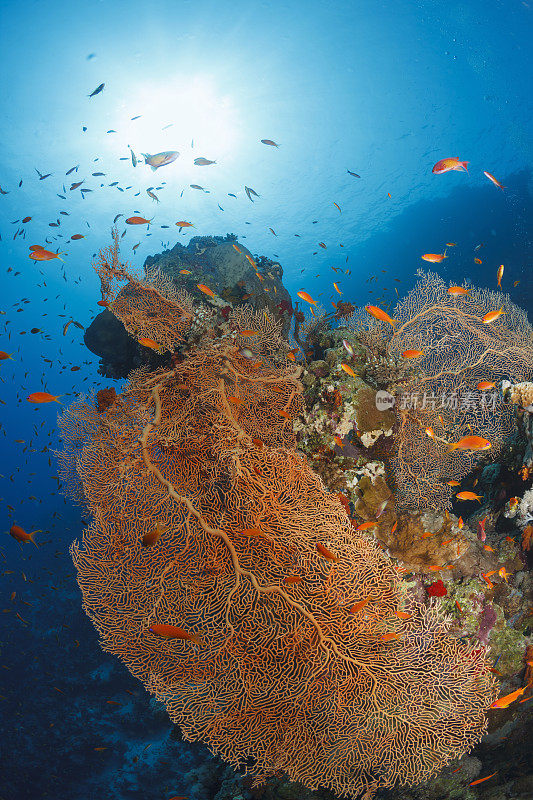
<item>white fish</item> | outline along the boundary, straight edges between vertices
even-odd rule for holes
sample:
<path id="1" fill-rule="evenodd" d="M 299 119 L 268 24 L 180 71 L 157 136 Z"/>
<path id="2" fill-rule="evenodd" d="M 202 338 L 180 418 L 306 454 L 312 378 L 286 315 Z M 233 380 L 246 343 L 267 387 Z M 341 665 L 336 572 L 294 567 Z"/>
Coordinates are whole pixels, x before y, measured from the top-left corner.
<path id="1" fill-rule="evenodd" d="M 349 355 L 353 357 L 355 354 L 355 352 L 353 348 L 350 343 L 343 339 L 343 345 Z"/>
<path id="2" fill-rule="evenodd" d="M 179 152 L 175 151 L 165 151 L 153 155 L 142 153 L 146 164 L 150 165 L 153 171 L 154 171 L 161 167 L 173 162 L 179 156 Z"/>

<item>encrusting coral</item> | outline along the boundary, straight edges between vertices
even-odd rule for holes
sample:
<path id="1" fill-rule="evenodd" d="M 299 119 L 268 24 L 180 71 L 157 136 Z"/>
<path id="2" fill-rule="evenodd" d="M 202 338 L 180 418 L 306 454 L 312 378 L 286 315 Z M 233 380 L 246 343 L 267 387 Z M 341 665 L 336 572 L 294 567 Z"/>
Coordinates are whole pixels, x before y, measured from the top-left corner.
<path id="1" fill-rule="evenodd" d="M 479 740 L 486 728 L 485 711 L 498 694 L 484 650 L 448 636 L 449 620 L 401 591 L 399 572 L 371 538 L 355 530 L 337 496 L 329 492 L 296 449 L 292 423 L 302 409 L 301 368 L 290 359 L 277 322 L 266 313 L 236 310 L 229 315 L 227 334 L 217 335 L 208 323 L 199 344 L 167 368 L 137 371 L 121 394 L 74 402 L 60 420 L 66 450 L 62 460 L 65 473 L 77 472 L 93 522 L 71 549 L 86 610 L 98 631 L 103 649 L 116 655 L 166 707 L 187 740 L 201 740 L 229 762 L 260 775 L 282 771 L 311 788 L 325 786 L 342 795 L 371 797 L 378 787 L 406 786 L 424 781 Z M 149 337 L 171 352 L 183 341 L 195 312 L 182 299 L 166 297 L 156 288 L 134 278 L 118 261 L 118 240 L 98 264 L 106 300 L 134 334 Z M 173 626 L 167 637 L 158 633 L 160 625 Z"/>

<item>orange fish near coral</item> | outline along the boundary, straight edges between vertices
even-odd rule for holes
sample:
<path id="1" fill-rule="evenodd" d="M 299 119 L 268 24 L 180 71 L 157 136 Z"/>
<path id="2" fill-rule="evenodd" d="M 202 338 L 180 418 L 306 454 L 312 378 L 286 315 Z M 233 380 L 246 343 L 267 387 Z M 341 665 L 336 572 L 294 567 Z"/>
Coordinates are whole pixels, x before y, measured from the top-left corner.
<path id="1" fill-rule="evenodd" d="M 362 523 L 356 527 L 357 532 L 358 531 L 363 531 L 368 530 L 374 527 L 378 524 L 377 521 L 367 521 L 363 523 Z"/>
<path id="2" fill-rule="evenodd" d="M 450 158 L 441 159 L 433 166 L 432 171 L 435 174 L 442 174 L 449 171 L 468 171 L 467 169 L 468 161 L 460 161 L 458 157 L 448 157 Z"/>
<path id="3" fill-rule="evenodd" d="M 59 402 L 59 397 L 62 395 L 54 396 L 47 392 L 38 391 L 30 394 L 27 398 L 27 401 L 35 403 L 39 403 Z"/>
<path id="4" fill-rule="evenodd" d="M 141 541 L 142 547 L 150 547 L 157 543 L 162 535 L 167 529 L 160 521 L 156 522 L 154 530 L 144 535 Z"/>
<path id="5" fill-rule="evenodd" d="M 442 254 L 431 253 L 427 253 L 421 256 L 422 259 L 428 262 L 435 263 L 440 263 L 447 257 L 446 252 Z"/>
<path id="6" fill-rule="evenodd" d="M 488 780 L 493 777 L 498 773 L 496 771 L 495 773 L 480 779 L 478 779 L 470 783 L 469 786 L 474 786 Z"/>
<path id="7" fill-rule="evenodd" d="M 424 352 L 420 350 L 413 349 L 411 350 L 406 350 L 401 353 L 402 357 L 409 359 L 416 358 L 418 358 L 424 356 Z"/>
<path id="8" fill-rule="evenodd" d="M 506 708 L 512 703 L 520 697 L 525 691 L 527 687 L 524 687 L 502 697 L 495 701 L 491 704 L 490 708 Z"/>
<path id="9" fill-rule="evenodd" d="M 463 501 L 470 500 L 476 500 L 481 502 L 482 497 L 470 491 L 463 491 L 456 494 L 456 498 Z"/>
<path id="10" fill-rule="evenodd" d="M 340 561 L 339 556 L 336 555 L 329 550 L 323 545 L 319 542 L 316 542 L 316 547 L 318 552 L 326 559 L 332 561 Z"/>
<path id="11" fill-rule="evenodd" d="M 139 216 L 133 216 L 125 220 L 126 224 L 133 225 L 144 224 L 148 224 L 153 220 L 149 220 Z"/>
<path id="12" fill-rule="evenodd" d="M 201 284 L 197 284 L 197 287 L 200 291 L 213 298 L 215 297 L 215 293 L 208 287 L 205 285 Z"/>
<path id="13" fill-rule="evenodd" d="M 503 264 L 499 266 L 497 273 L 497 284 L 499 288 L 503 288 L 501 286 L 501 280 L 503 276 L 504 270 L 504 266 Z"/>
<path id="14" fill-rule="evenodd" d="M 162 624 L 152 624 L 149 628 L 150 631 L 156 635 L 168 639 L 181 639 L 191 641 L 203 646 L 205 644 L 200 637 L 196 634 L 185 630 L 177 626 Z"/>
<path id="15" fill-rule="evenodd" d="M 485 391 L 496 387 L 494 382 L 487 381 L 485 380 L 486 381 L 481 381 L 476 385 L 476 389 L 480 391 Z"/>
<path id="16" fill-rule="evenodd" d="M 356 377 L 356 374 L 351 366 L 347 364 L 343 363 L 341 365 L 342 370 L 352 377 Z"/>
<path id="17" fill-rule="evenodd" d="M 459 286 L 452 286 L 448 288 L 448 292 L 451 296 L 456 297 L 466 295 L 469 293 L 469 290 Z"/>
<path id="18" fill-rule="evenodd" d="M 156 351 L 160 349 L 160 347 L 158 343 L 153 340 L 149 338 L 143 337 L 142 337 L 138 339 L 138 341 L 141 345 L 149 348 Z"/>
<path id="19" fill-rule="evenodd" d="M 307 292 L 303 291 L 297 293 L 297 296 L 309 303 L 316 306 L 318 302 L 314 300 Z"/>
<path id="20" fill-rule="evenodd" d="M 465 450 L 480 451 L 490 449 L 492 446 L 490 441 L 482 437 L 476 436 L 465 436 L 455 443 L 449 444 L 448 453 L 457 450 Z"/>
<path id="21" fill-rule="evenodd" d="M 492 311 L 486 314 L 482 319 L 482 323 L 488 324 L 493 322 L 501 316 L 504 312 L 503 313 L 503 307 L 498 310 Z"/>
<path id="22" fill-rule="evenodd" d="M 187 221 L 179 221 L 175 223 L 175 225 L 181 228 L 188 227 L 194 227 L 194 224 Z"/>
<path id="23" fill-rule="evenodd" d="M 357 613 L 367 606 L 370 600 L 369 596 L 366 597 L 366 598 L 353 604 L 352 606 L 349 610 L 350 613 Z"/>
<path id="24" fill-rule="evenodd" d="M 371 305 L 365 306 L 367 312 L 377 320 L 386 322 L 390 324 L 394 330 L 397 323 L 382 309 L 378 307 Z"/>

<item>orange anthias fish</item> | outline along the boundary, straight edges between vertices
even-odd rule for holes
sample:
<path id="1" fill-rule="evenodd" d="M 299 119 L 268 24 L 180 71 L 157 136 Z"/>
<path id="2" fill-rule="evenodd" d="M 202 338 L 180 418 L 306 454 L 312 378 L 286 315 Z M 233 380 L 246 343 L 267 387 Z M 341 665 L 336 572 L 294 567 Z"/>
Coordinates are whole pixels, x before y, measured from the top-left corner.
<path id="1" fill-rule="evenodd" d="M 56 259 L 56 258 L 62 261 L 64 260 L 60 258 L 60 255 L 47 250 L 41 247 L 31 252 L 29 257 L 34 260 L 39 261 L 46 261 Z"/>
<path id="2" fill-rule="evenodd" d="M 402 357 L 409 359 L 414 358 L 418 358 L 422 356 L 424 356 L 424 352 L 420 350 L 413 349 L 411 350 L 406 350 L 401 353 Z"/>
<path id="3" fill-rule="evenodd" d="M 138 341 L 141 345 L 157 351 L 160 349 L 160 345 L 152 339 L 144 337 L 139 337 Z"/>
<path id="4" fill-rule="evenodd" d="M 356 374 L 351 366 L 347 364 L 343 363 L 341 365 L 342 370 L 346 372 L 349 376 L 356 377 Z"/>
<path id="5" fill-rule="evenodd" d="M 366 598 L 353 604 L 351 608 L 349 609 L 349 613 L 357 613 L 363 609 L 368 604 L 370 600 L 370 596 L 367 596 Z"/>
<path id="6" fill-rule="evenodd" d="M 482 437 L 476 436 L 465 436 L 455 443 L 450 444 L 448 452 L 451 452 L 458 449 L 461 450 L 467 450 L 478 451 L 490 449 L 492 446 L 490 441 Z"/>
<path id="7" fill-rule="evenodd" d="M 144 535 L 141 541 L 142 547 L 150 547 L 157 543 L 162 535 L 168 529 L 160 521 L 156 522 L 154 530 Z"/>
<path id="8" fill-rule="evenodd" d="M 500 317 L 503 313 L 503 307 L 497 310 L 489 312 L 482 318 L 482 322 L 486 324 L 491 323 Z"/>
<path id="9" fill-rule="evenodd" d="M 23 528 L 15 524 L 11 526 L 9 533 L 15 540 L 23 544 L 31 541 L 37 548 L 38 546 L 33 537 L 38 532 L 42 532 L 39 530 L 35 530 L 28 534 Z"/>
<path id="10" fill-rule="evenodd" d="M 506 708 L 512 703 L 520 697 L 525 691 L 527 687 L 524 687 L 498 699 L 491 704 L 490 708 Z"/>
<path id="11" fill-rule="evenodd" d="M 441 159 L 433 166 L 432 171 L 435 174 L 442 174 L 448 171 L 468 171 L 467 169 L 468 161 L 460 161 L 458 157 L 451 157 L 449 158 Z"/>
<path id="12" fill-rule="evenodd" d="M 324 546 L 320 542 L 316 542 L 316 546 L 318 553 L 326 559 L 332 561 L 340 561 L 339 556 L 333 553 Z"/>
<path id="13" fill-rule="evenodd" d="M 378 524 L 377 521 L 367 521 L 363 523 L 362 523 L 356 527 L 357 532 L 358 531 L 363 531 L 368 530 L 374 527 Z"/>
<path id="14" fill-rule="evenodd" d="M 494 382 L 487 381 L 485 380 L 486 381 L 481 381 L 476 385 L 476 389 L 480 391 L 485 391 L 496 387 Z"/>
<path id="15" fill-rule="evenodd" d="M 316 306 L 318 302 L 314 300 L 307 292 L 303 291 L 297 293 L 297 296 L 309 303 Z"/>
<path id="16" fill-rule="evenodd" d="M 421 256 L 423 260 L 433 263 L 439 263 L 443 261 L 447 256 L 445 251 L 443 254 L 428 253 Z"/>
<path id="17" fill-rule="evenodd" d="M 476 500 L 479 502 L 481 502 L 482 497 L 470 491 L 463 491 L 456 494 L 456 498 L 463 501 L 470 500 Z"/>
<path id="18" fill-rule="evenodd" d="M 194 224 L 187 221 L 179 221 L 175 223 L 175 225 L 182 228 L 185 227 L 194 227 Z"/>
<path id="19" fill-rule="evenodd" d="M 486 171 L 484 171 L 484 175 L 495 185 L 503 191 L 506 187 L 499 182 L 492 174 Z"/>
<path id="20" fill-rule="evenodd" d="M 497 273 L 497 284 L 501 289 L 501 280 L 503 276 L 504 270 L 504 266 L 503 264 L 499 266 Z"/>
<path id="21" fill-rule="evenodd" d="M 198 635 L 185 630 L 177 626 L 162 624 L 152 624 L 149 628 L 150 631 L 158 636 L 169 639 L 181 639 L 195 642 L 196 644 L 203 645 L 204 643 Z"/>
<path id="22" fill-rule="evenodd" d="M 148 224 L 153 220 L 149 220 L 139 216 L 133 216 L 125 220 L 126 224 L 133 225 L 144 224 Z"/>
<path id="23" fill-rule="evenodd" d="M 4 351 L 0 351 L 0 361 L 7 360 L 14 360 L 11 355 Z"/>
<path id="24" fill-rule="evenodd" d="M 30 394 L 27 398 L 27 401 L 35 403 L 40 403 L 59 402 L 59 397 L 62 395 L 54 396 L 47 392 L 42 392 L 38 391 Z"/>
<path id="25" fill-rule="evenodd" d="M 378 307 L 371 305 L 364 306 L 368 313 L 376 319 L 380 321 L 383 321 L 388 323 L 395 329 L 397 322 L 390 317 L 384 310 Z"/>
<path id="26" fill-rule="evenodd" d="M 201 284 L 197 284 L 197 288 L 204 293 L 209 296 L 214 298 L 215 294 L 210 288 L 205 285 Z"/>
<path id="27" fill-rule="evenodd" d="M 460 296 L 468 294 L 470 290 L 463 288 L 465 287 L 455 286 L 450 286 L 447 291 L 450 295 L 454 297 Z"/>
<path id="28" fill-rule="evenodd" d="M 488 780 L 493 777 L 498 773 L 496 772 L 490 775 L 480 779 L 478 779 L 470 783 L 469 786 L 474 786 Z"/>

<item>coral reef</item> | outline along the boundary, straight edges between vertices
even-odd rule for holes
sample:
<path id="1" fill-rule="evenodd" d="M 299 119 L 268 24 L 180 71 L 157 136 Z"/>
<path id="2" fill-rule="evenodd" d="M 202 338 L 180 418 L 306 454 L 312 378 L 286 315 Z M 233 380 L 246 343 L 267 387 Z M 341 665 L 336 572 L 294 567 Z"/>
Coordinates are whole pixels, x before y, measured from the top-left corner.
<path id="1" fill-rule="evenodd" d="M 390 477 L 394 481 L 396 504 L 403 509 L 417 509 L 449 506 L 452 493 L 448 481 L 463 479 L 479 460 L 480 454 L 462 449 L 448 450 L 449 443 L 471 434 L 488 439 L 491 444 L 490 457 L 495 458 L 514 427 L 514 413 L 495 386 L 502 378 L 517 383 L 530 380 L 533 375 L 532 328 L 525 313 L 501 293 L 467 287 L 462 294 L 450 293 L 444 281 L 436 274 L 419 272 L 420 280 L 406 298 L 398 303 L 393 312 L 397 327 L 389 334 L 389 326 L 375 320 L 363 324 L 360 314 L 354 318 L 353 326 L 372 355 L 380 354 L 396 363 L 407 350 L 417 349 L 421 354 L 407 376 L 398 377 L 387 387 L 396 393 L 398 426 L 394 439 L 395 453 L 391 463 Z M 503 314 L 489 325 L 482 319 L 486 314 L 501 307 Z M 477 388 L 482 381 L 489 383 L 489 388 Z"/>
<path id="2" fill-rule="evenodd" d="M 181 298 L 183 308 L 194 309 L 193 313 L 207 315 L 214 311 L 223 312 L 235 306 L 269 310 L 273 317 L 281 322 L 284 335 L 288 334 L 293 309 L 290 297 L 282 282 L 283 270 L 279 263 L 273 262 L 264 256 L 253 256 L 231 233 L 225 237 L 217 236 L 193 237 L 186 247 L 178 243 L 171 249 L 147 258 L 144 265 L 145 283 L 158 289 L 162 296 L 171 299 Z M 155 352 L 148 353 L 125 329 L 115 307 L 112 314 L 107 308 L 95 318 L 85 332 L 84 339 L 86 346 L 101 358 L 100 373 L 111 378 L 125 378 L 134 369 L 146 364 L 152 369 L 164 363 L 162 357 Z M 108 263 L 112 269 L 121 268 L 113 260 L 113 248 L 107 248 L 97 265 L 100 270 Z M 214 298 L 207 297 L 196 287 L 199 282 L 206 283 L 215 294 Z M 102 303 L 110 302 L 103 287 Z M 164 319 L 164 308 L 156 310 Z M 140 330 L 136 335 L 144 336 Z M 166 340 L 156 339 L 163 344 Z"/>
<path id="3" fill-rule="evenodd" d="M 231 763 L 260 775 L 283 772 L 311 789 L 326 786 L 341 794 L 371 796 L 380 787 L 408 786 L 428 779 L 478 741 L 486 728 L 486 710 L 498 692 L 481 644 L 470 645 L 449 635 L 450 622 L 432 603 L 406 590 L 398 570 L 371 536 L 355 529 L 338 497 L 328 491 L 295 446 L 294 421 L 303 411 L 301 368 L 290 359 L 281 324 L 266 312 L 235 308 L 228 313 L 226 329 L 210 314 L 184 356 L 176 357 L 176 344 L 186 339 L 197 314 L 190 298 L 134 277 L 119 263 L 117 240 L 97 263 L 104 299 L 130 332 L 153 339 L 171 363 L 134 372 L 122 393 L 78 401 L 65 411 L 60 422 L 66 448 L 61 462 L 67 483 L 76 472 L 93 521 L 71 549 L 86 610 L 99 633 L 103 649 L 118 656 L 165 706 L 187 740 L 201 740 Z M 373 419 L 374 390 L 359 380 L 350 391 L 356 420 Z M 380 472 L 368 457 L 345 471 L 355 488 L 377 483 Z M 388 429 L 369 420 L 371 431 Z"/>

